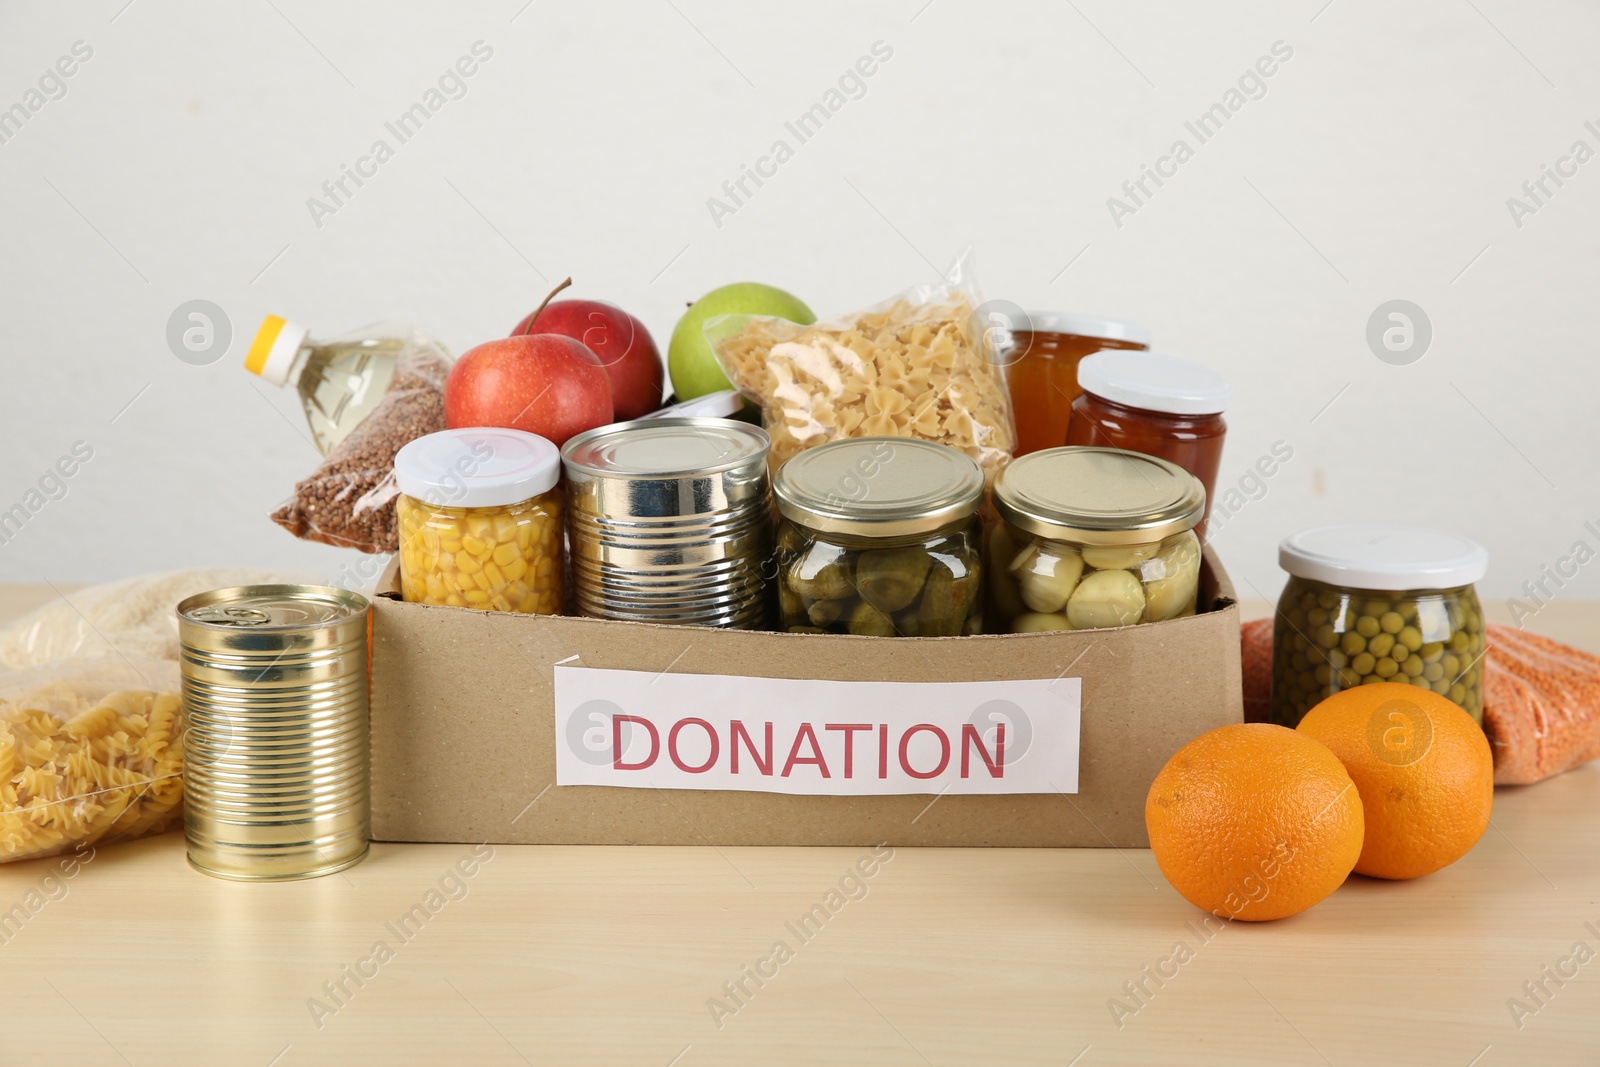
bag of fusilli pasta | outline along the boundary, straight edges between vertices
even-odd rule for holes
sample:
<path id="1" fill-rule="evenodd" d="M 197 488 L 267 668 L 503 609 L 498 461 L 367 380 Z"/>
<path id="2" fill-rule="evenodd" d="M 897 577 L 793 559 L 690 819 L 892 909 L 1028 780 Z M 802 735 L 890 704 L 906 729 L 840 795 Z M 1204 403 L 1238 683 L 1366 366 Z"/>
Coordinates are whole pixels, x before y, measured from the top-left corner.
<path id="1" fill-rule="evenodd" d="M 0 862 L 51 856 L 74 848 L 131 839 L 163 831 L 181 820 L 182 804 L 179 671 L 171 661 L 95 657 L 61 661 L 0 675 Z"/>

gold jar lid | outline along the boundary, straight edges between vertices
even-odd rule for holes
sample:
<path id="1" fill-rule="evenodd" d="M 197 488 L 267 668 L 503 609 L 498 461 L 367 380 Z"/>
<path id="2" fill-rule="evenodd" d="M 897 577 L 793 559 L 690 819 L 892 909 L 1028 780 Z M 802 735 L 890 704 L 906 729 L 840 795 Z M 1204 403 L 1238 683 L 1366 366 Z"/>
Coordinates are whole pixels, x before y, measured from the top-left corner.
<path id="1" fill-rule="evenodd" d="M 1020 529 L 1041 536 L 1101 545 L 1149 543 L 1193 528 L 1205 514 L 1205 488 L 1195 477 L 1174 463 L 1140 453 L 1103 447 L 1073 446 L 1038 451 L 1017 458 L 1001 472 L 995 483 L 995 507 L 1002 517 Z"/>
<path id="2" fill-rule="evenodd" d="M 973 514 L 983 496 L 984 478 L 980 465 L 966 454 L 948 446 L 912 438 L 868 437 L 836 440 L 801 452 L 783 464 L 772 482 L 779 512 L 786 518 L 815 531 L 867 537 L 888 537 L 932 532 Z"/>

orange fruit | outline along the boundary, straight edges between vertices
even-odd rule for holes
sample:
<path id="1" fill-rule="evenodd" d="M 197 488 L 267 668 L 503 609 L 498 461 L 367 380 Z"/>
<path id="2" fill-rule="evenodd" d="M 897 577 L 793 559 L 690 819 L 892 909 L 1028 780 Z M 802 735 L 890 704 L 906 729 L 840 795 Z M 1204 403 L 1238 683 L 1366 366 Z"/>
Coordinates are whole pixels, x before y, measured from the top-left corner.
<path id="1" fill-rule="evenodd" d="M 1358 873 L 1386 879 L 1409 879 L 1433 873 L 1464 856 L 1487 830 L 1493 803 L 1493 758 L 1486 735 L 1469 714 L 1445 697 L 1412 685 L 1375 682 L 1345 690 L 1323 700 L 1303 718 L 1297 729 L 1328 746 L 1344 765 L 1361 796 L 1366 820 L 1365 842 L 1355 868 Z"/>
<path id="2" fill-rule="evenodd" d="M 1364 825 L 1360 798 L 1350 776 L 1331 751 L 1309 737 L 1273 724 L 1251 723 L 1223 726 L 1201 735 L 1176 752 L 1155 778 L 1146 800 L 1145 817 L 1152 851 L 1167 881 L 1189 902 L 1220 917 L 1260 922 L 1296 914 L 1323 900 L 1344 882 L 1361 851 Z"/>

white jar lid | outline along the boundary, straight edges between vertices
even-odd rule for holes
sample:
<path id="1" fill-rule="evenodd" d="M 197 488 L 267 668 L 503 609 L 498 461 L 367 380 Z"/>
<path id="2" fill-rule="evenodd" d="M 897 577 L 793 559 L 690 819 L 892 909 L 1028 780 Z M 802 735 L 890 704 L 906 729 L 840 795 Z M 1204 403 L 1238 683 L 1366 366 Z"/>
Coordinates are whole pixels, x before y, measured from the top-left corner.
<path id="1" fill-rule="evenodd" d="M 1078 383 L 1084 391 L 1114 402 L 1146 410 L 1181 415 L 1219 414 L 1226 410 L 1231 399 L 1231 388 L 1222 376 L 1203 366 L 1171 356 L 1135 350 L 1102 350 L 1083 359 L 1078 366 Z"/>
<path id="2" fill-rule="evenodd" d="M 1327 526 L 1302 531 L 1280 542 L 1279 565 L 1291 575 L 1344 587 L 1390 591 L 1455 588 L 1475 583 L 1487 573 L 1488 550 L 1474 541 L 1449 533 L 1416 527 L 1372 524 Z"/>
<path id="3" fill-rule="evenodd" d="M 1017 331 L 1030 330 L 1036 332 L 1060 333 L 1102 340 L 1124 342 L 1149 346 L 1152 337 L 1151 330 L 1141 325 L 1121 320 L 1085 315 L 1047 311 L 1028 311 L 1026 323 L 1012 327 Z"/>
<path id="4" fill-rule="evenodd" d="M 440 431 L 413 440 L 401 448 L 393 460 L 396 485 L 403 494 L 436 506 L 459 507 L 494 507 L 520 503 L 549 491 L 557 484 L 561 468 L 560 452 L 549 440 L 531 433 L 507 428 L 471 427 Z"/>

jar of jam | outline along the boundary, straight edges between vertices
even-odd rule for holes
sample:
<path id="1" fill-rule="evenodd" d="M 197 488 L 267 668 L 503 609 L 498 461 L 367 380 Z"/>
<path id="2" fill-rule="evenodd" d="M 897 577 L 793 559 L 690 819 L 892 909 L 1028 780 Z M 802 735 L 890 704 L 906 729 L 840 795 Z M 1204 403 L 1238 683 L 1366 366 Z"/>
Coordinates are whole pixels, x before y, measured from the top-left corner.
<path id="1" fill-rule="evenodd" d="M 1481 722 L 1483 661 L 1486 648 L 1484 616 L 1473 584 L 1487 573 L 1488 553 L 1480 544 L 1454 534 L 1405 526 L 1347 525 L 1308 529 L 1283 540 L 1278 562 L 1290 575 L 1275 614 L 1271 721 L 1292 728 L 1320 701 L 1344 689 L 1379 682 L 1405 683 L 1445 696 Z"/>
<path id="2" fill-rule="evenodd" d="M 561 468 L 559 451 L 545 438 L 518 430 L 485 427 L 445 430 L 417 438 L 400 449 L 394 460 L 402 599 L 409 602 L 515 612 L 560 614 L 564 605 L 563 506 L 558 482 Z"/>
<path id="3" fill-rule="evenodd" d="M 1209 369 L 1178 358 L 1149 352 L 1103 351 L 1085 358 L 1078 366 L 1081 393 L 1073 403 L 1066 444 L 1110 447 L 1143 453 L 1172 461 L 1198 478 L 1206 491 L 1206 514 L 1210 511 L 1223 450 L 1226 424 L 1222 416 L 1232 396 L 1227 380 Z M 1204 519 L 1195 530 L 1204 538 Z"/>
<path id="4" fill-rule="evenodd" d="M 1082 358 L 1102 349 L 1144 350 L 1150 346 L 1150 330 L 1135 324 L 1112 319 L 1041 311 L 1029 312 L 1024 326 L 1013 331 L 1013 344 L 1006 358 L 1006 377 L 1017 425 L 1016 456 L 1064 444 L 1072 403 L 1079 394 L 1078 367 Z"/>

